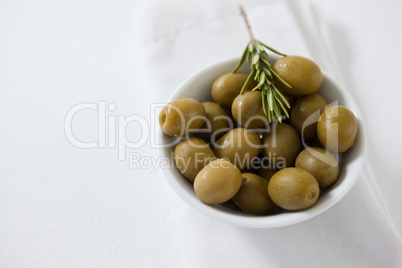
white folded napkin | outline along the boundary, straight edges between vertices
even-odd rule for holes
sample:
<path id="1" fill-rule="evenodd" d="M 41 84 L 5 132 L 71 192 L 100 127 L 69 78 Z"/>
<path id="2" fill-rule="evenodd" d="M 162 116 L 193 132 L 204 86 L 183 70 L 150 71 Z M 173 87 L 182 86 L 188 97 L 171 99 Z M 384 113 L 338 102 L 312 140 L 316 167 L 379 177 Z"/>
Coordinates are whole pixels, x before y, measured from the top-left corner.
<path id="1" fill-rule="evenodd" d="M 170 267 L 304 267 L 308 266 L 321 267 L 396 267 L 402 263 L 401 255 L 402 249 L 401 240 L 377 188 L 375 179 L 366 165 L 364 173 L 347 196 L 327 212 L 303 223 L 283 228 L 254 230 L 235 227 L 225 224 L 201 214 L 179 200 L 174 201 L 179 205 L 175 208 L 167 207 L 162 209 L 170 210 L 169 219 L 165 222 L 167 230 L 155 230 L 155 232 L 170 231 L 176 236 L 168 255 L 163 250 L 158 258 L 167 258 Z M 163 1 L 145 2 L 137 14 L 138 34 L 141 40 L 137 48 L 141 53 L 141 63 L 145 70 L 142 83 L 147 87 L 155 103 L 165 101 L 176 87 L 189 75 L 207 64 L 233 56 L 240 56 L 248 40 L 247 31 L 238 9 L 239 3 L 243 5 L 247 13 L 256 38 L 285 53 L 301 55 L 314 59 L 325 70 L 341 80 L 337 67 L 328 44 L 323 38 L 325 33 L 314 27 L 313 14 L 308 8 L 308 2 L 282 1 L 235 1 L 231 0 L 217 1 L 187 1 L 183 0 Z M 176 199 L 174 191 L 169 189 L 172 199 Z"/>

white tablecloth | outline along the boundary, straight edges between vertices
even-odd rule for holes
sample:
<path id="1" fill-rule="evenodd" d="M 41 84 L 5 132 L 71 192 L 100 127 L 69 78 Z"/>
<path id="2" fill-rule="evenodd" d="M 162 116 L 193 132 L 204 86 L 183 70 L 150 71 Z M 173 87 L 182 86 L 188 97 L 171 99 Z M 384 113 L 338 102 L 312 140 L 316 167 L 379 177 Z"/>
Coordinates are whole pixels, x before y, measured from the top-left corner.
<path id="1" fill-rule="evenodd" d="M 399 137 L 402 129 L 397 116 L 399 101 L 402 97 L 398 85 L 401 39 L 398 35 L 400 2 L 379 3 L 372 1 L 314 1 L 314 13 L 308 1 L 144 1 L 140 4 L 127 1 L 74 1 L 46 1 L 19 3 L 5 0 L 0 3 L 0 56 L 1 121 L 0 142 L 1 156 L 0 183 L 0 267 L 325 267 L 398 267 L 402 266 L 401 217 L 400 176 L 402 169 L 398 157 L 402 147 Z M 249 38 L 237 8 L 239 2 L 244 4 L 257 38 L 286 53 L 304 55 L 312 58 L 346 85 L 359 105 L 366 123 L 369 141 L 369 155 L 361 177 L 346 197 L 327 212 L 304 223 L 282 228 L 257 230 L 234 227 L 207 217 L 188 206 L 171 190 L 161 173 L 149 162 L 157 158 L 157 152 L 152 146 L 153 130 L 149 129 L 145 145 L 138 148 L 118 147 L 124 140 L 123 129 L 113 129 L 114 122 L 137 119 L 126 126 L 126 138 L 133 142 L 141 140 L 140 122 L 152 120 L 151 103 L 164 102 L 179 83 L 190 74 L 209 63 L 241 53 Z M 86 108 L 72 118 L 72 134 L 80 141 L 98 143 L 91 150 L 75 147 L 64 125 L 76 104 Z M 109 133 L 116 133 L 115 147 Z"/>

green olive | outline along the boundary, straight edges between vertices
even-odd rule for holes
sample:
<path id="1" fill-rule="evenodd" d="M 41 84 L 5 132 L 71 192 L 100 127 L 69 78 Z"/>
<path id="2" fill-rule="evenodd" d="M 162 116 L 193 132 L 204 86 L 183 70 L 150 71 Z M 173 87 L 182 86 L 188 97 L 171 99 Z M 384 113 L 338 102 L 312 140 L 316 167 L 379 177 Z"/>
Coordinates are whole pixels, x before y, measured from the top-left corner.
<path id="1" fill-rule="evenodd" d="M 193 137 L 192 137 L 177 145 L 174 152 L 174 155 L 176 166 L 186 179 L 193 181 L 198 173 L 211 161 L 215 158 L 215 156 L 212 150 L 203 140 Z"/>
<path id="2" fill-rule="evenodd" d="M 319 184 L 312 174 L 302 169 L 290 167 L 279 171 L 273 175 L 268 185 L 268 193 L 273 202 L 281 208 L 289 210 L 302 210 L 311 207 L 317 201 L 319 194 Z"/>
<path id="3" fill-rule="evenodd" d="M 320 141 L 323 146 L 329 150 L 335 153 L 341 153 L 346 151 L 354 145 L 355 140 L 357 132 L 357 119 L 354 113 L 347 108 L 342 106 L 337 105 L 326 108 L 320 117 L 317 126 L 317 134 Z"/>
<path id="4" fill-rule="evenodd" d="M 233 202 L 242 210 L 247 213 L 258 215 L 265 215 L 270 213 L 275 210 L 276 206 L 272 201 L 267 192 L 268 181 L 261 177 L 257 175 L 250 173 L 242 173 L 242 183 L 240 189 L 237 194 L 233 198 Z"/>
<path id="5" fill-rule="evenodd" d="M 301 147 L 299 135 L 295 129 L 291 126 L 287 124 L 283 123 L 278 123 L 273 125 L 272 125 L 268 132 L 264 134 L 262 142 L 264 147 L 263 152 L 265 156 L 270 162 L 272 168 L 280 169 L 286 167 L 293 166 L 296 158 L 299 152 Z"/>
<path id="6" fill-rule="evenodd" d="M 259 135 L 255 131 L 243 128 L 236 128 L 227 133 L 218 140 L 215 145 L 214 148 L 215 155 L 219 158 L 224 158 L 228 160 L 239 168 L 243 169 L 247 168 L 258 155 L 260 150 L 261 145 L 261 141 Z"/>
<path id="7" fill-rule="evenodd" d="M 225 107 L 231 107 L 233 100 L 239 95 L 242 88 L 248 76 L 248 73 L 226 73 L 215 80 L 212 86 L 212 97 L 214 101 L 221 105 Z M 247 90 L 251 89 L 255 86 L 255 82 L 254 84 L 250 86 Z"/>
<path id="8" fill-rule="evenodd" d="M 205 118 L 205 109 L 203 105 L 198 101 L 194 99 L 190 98 L 184 98 L 175 100 L 166 105 L 161 111 L 159 115 L 159 123 L 163 132 L 169 136 L 180 137 L 186 136 L 191 133 L 195 132 L 201 127 L 204 122 Z"/>
<path id="9" fill-rule="evenodd" d="M 339 165 L 337 160 L 333 154 L 326 150 L 322 148 L 314 147 L 309 147 L 304 150 L 297 156 L 295 166 L 298 168 L 303 169 L 307 171 L 313 175 L 319 184 L 320 188 L 325 188 L 329 186 L 335 182 L 338 178 L 339 172 Z"/>
<path id="10" fill-rule="evenodd" d="M 310 94 L 312 95 L 305 96 L 296 101 L 292 108 L 291 115 L 291 124 L 299 133 L 303 139 L 312 139 L 317 137 L 317 123 L 319 118 L 321 114 L 324 110 L 327 102 L 323 96 L 316 94 Z"/>
<path id="11" fill-rule="evenodd" d="M 198 198 L 203 202 L 207 204 L 217 204 L 225 202 L 234 197 L 240 189 L 242 181 L 242 178 L 240 170 L 230 162 L 224 159 L 217 159 L 212 161 L 199 172 L 194 181 L 194 190 Z"/>
<path id="12" fill-rule="evenodd" d="M 248 128 L 265 128 L 269 123 L 268 119 L 263 109 L 262 102 L 262 95 L 261 91 L 249 91 L 242 94 L 238 95 L 234 100 L 232 104 L 232 115 L 235 120 L 242 126 Z"/>
<path id="13" fill-rule="evenodd" d="M 203 102 L 202 105 L 204 106 L 206 113 L 206 118 L 204 123 L 196 134 L 198 136 L 208 141 L 215 141 L 227 132 L 231 130 L 233 125 L 232 119 L 228 115 L 222 107 L 218 104 L 214 102 Z"/>
<path id="14" fill-rule="evenodd" d="M 323 79 L 323 75 L 321 70 L 319 66 L 313 61 L 307 58 L 299 56 L 286 56 L 276 61 L 273 68 L 275 72 L 289 84 L 293 87 L 289 88 L 282 86 L 281 89 L 285 92 L 292 95 L 306 95 L 314 93 L 321 86 Z"/>

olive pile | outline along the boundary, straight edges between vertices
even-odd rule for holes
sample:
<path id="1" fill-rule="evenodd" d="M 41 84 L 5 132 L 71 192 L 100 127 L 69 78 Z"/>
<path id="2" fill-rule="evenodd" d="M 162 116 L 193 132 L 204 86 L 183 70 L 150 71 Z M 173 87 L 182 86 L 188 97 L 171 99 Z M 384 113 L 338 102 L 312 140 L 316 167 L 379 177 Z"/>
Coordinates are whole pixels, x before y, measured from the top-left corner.
<path id="1" fill-rule="evenodd" d="M 159 114 L 159 122 L 163 132 L 169 136 L 176 137 L 182 141 L 175 147 L 174 156 L 176 166 L 183 176 L 192 183 L 195 193 L 200 200 L 207 204 L 218 204 L 226 202 L 232 202 L 245 213 L 257 215 L 273 214 L 279 207 L 281 211 L 290 210 L 302 210 L 313 206 L 318 198 L 321 190 L 330 186 L 339 178 L 339 164 L 336 156 L 348 150 L 354 143 L 357 131 L 357 119 L 353 112 L 345 107 L 337 105 L 329 106 L 325 97 L 315 93 L 321 86 L 323 79 L 322 73 L 317 64 L 306 58 L 298 56 L 286 56 L 276 61 L 273 68 L 292 88 L 278 87 L 292 106 L 289 110 L 290 118 L 281 123 L 269 123 L 263 109 L 261 91 L 251 91 L 256 85 L 252 84 L 243 94 L 239 93 L 249 74 L 243 73 L 227 73 L 217 78 L 211 88 L 212 101 L 202 103 L 192 98 L 178 99 L 166 105 Z"/>

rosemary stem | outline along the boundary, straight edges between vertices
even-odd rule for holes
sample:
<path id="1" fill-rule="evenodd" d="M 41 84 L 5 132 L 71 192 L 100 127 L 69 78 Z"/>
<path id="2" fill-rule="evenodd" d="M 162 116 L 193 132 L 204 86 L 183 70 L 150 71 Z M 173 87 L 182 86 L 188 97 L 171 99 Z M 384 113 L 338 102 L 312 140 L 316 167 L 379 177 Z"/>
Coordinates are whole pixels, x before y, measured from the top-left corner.
<path id="1" fill-rule="evenodd" d="M 255 50 L 257 50 L 257 48 L 256 39 L 255 39 L 251 29 L 251 27 L 249 23 L 248 19 L 243 7 L 241 6 L 239 6 L 240 12 L 244 19 L 250 37 L 250 41 Z"/>

